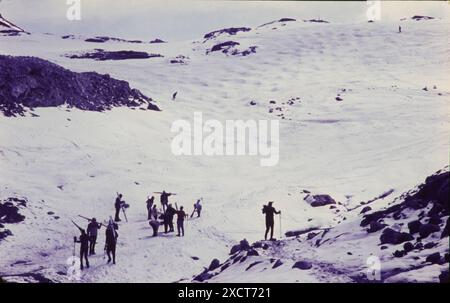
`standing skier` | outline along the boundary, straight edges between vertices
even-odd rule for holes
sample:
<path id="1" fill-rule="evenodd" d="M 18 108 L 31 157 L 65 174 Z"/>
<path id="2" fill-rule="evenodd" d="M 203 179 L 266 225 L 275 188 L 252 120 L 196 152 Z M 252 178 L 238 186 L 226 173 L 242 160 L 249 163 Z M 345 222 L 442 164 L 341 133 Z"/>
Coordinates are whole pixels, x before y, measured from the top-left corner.
<path id="1" fill-rule="evenodd" d="M 158 220 L 158 211 L 156 205 L 157 204 L 154 204 L 151 211 L 151 217 L 155 218 L 154 219 L 154 220 Z"/>
<path id="2" fill-rule="evenodd" d="M 82 271 L 84 267 L 83 264 L 83 258 L 85 259 L 86 263 L 86 267 L 89 268 L 88 252 L 89 246 L 89 238 L 84 229 L 80 228 L 79 229 L 81 233 L 81 234 L 78 240 L 77 237 L 74 237 L 74 242 L 79 243 L 80 243 L 80 267 Z"/>
<path id="3" fill-rule="evenodd" d="M 265 216 L 266 227 L 265 236 L 265 240 L 267 240 L 267 236 L 270 229 L 271 232 L 270 237 L 270 240 L 274 240 L 273 236 L 274 226 L 274 214 L 281 214 L 281 211 L 276 211 L 274 207 L 272 206 L 273 202 L 272 201 L 267 204 L 269 205 L 264 205 L 262 211 Z"/>
<path id="4" fill-rule="evenodd" d="M 121 200 L 122 196 L 122 194 L 118 194 L 118 195 L 115 201 L 115 217 L 114 221 L 117 222 L 121 221 L 119 216 L 120 212 L 120 211 L 122 207 L 125 203 L 125 202 Z"/>
<path id="5" fill-rule="evenodd" d="M 186 214 L 183 209 L 183 207 L 182 205 L 178 211 L 178 206 L 176 211 L 177 219 L 177 227 L 178 235 L 176 236 L 183 236 L 184 238 L 184 220 L 186 216 Z"/>
<path id="6" fill-rule="evenodd" d="M 153 197 L 147 199 L 146 203 L 148 215 L 148 220 L 150 220 L 152 216 L 152 209 L 154 202 L 154 196 L 151 196 Z"/>
<path id="7" fill-rule="evenodd" d="M 172 193 L 166 193 L 164 189 L 162 193 L 161 192 L 160 201 L 161 202 L 163 209 L 163 211 L 165 211 L 167 207 L 168 203 L 168 197 L 172 195 Z"/>
<path id="8" fill-rule="evenodd" d="M 198 199 L 196 203 L 194 205 L 194 209 L 190 217 L 192 218 L 195 212 L 197 212 L 197 217 L 200 217 L 202 208 L 202 205 L 199 203 L 201 203 L 201 199 Z"/>
<path id="9" fill-rule="evenodd" d="M 170 232 L 174 232 L 174 228 L 173 221 L 174 215 L 176 214 L 176 210 L 173 208 L 172 204 L 169 204 L 166 210 L 166 217 L 168 226 L 170 230 L 168 231 Z"/>
<path id="10" fill-rule="evenodd" d="M 88 225 L 87 230 L 87 234 L 89 238 L 89 255 L 94 255 L 95 253 L 95 246 L 97 238 L 98 230 L 99 229 L 101 228 L 101 224 L 99 223 L 97 223 L 96 218 L 92 218 L 91 222 Z"/>
<path id="11" fill-rule="evenodd" d="M 112 253 L 112 258 L 113 264 L 116 264 L 115 260 L 116 252 L 116 246 L 117 242 L 118 234 L 116 230 L 117 229 L 117 225 L 111 220 L 110 221 L 107 228 L 106 229 L 106 238 L 105 249 L 108 257 L 108 261 L 106 262 L 110 263 L 111 261 L 111 255 Z"/>

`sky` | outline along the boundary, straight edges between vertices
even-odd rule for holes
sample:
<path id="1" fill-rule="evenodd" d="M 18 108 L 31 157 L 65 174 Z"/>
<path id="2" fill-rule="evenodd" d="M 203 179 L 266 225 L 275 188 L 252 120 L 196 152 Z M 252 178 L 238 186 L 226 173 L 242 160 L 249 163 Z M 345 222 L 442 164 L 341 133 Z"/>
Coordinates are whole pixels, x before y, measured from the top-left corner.
<path id="1" fill-rule="evenodd" d="M 206 33 L 220 28 L 234 26 L 246 26 L 253 27 L 279 18 L 288 17 L 299 19 L 321 18 L 333 22 L 367 22 L 366 12 L 369 5 L 366 1 L 352 2 L 342 2 L 322 1 L 318 2 L 298 1 L 221 1 L 207 0 L 203 1 L 187 0 L 81 0 L 81 21 L 69 21 L 66 16 L 66 12 L 69 6 L 67 2 L 73 0 L 0 0 L 0 12 L 4 17 L 31 32 L 62 34 L 101 35 L 111 35 L 131 39 L 147 39 L 161 38 L 165 40 L 184 40 L 197 39 Z M 403 17 L 410 17 L 414 15 L 428 15 L 440 18 L 450 18 L 450 6 L 448 1 L 381 1 L 381 20 L 396 22 Z"/>

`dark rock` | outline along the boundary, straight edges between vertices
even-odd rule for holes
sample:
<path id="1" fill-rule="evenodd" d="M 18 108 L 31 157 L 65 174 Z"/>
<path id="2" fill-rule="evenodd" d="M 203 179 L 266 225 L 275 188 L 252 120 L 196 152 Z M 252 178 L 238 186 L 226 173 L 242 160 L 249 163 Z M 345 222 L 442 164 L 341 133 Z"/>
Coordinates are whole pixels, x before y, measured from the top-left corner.
<path id="1" fill-rule="evenodd" d="M 7 223 L 9 224 L 22 222 L 25 218 L 26 217 L 19 213 L 19 207 L 26 205 L 26 204 L 25 200 L 21 200 L 16 198 L 7 198 L 4 203 L 0 203 L 0 223 L 5 224 L 3 223 Z"/>
<path id="2" fill-rule="evenodd" d="M 414 247 L 414 249 L 421 250 L 423 249 L 423 243 L 421 242 L 417 242 Z"/>
<path id="3" fill-rule="evenodd" d="M 224 264 L 221 268 L 221 271 L 223 271 L 229 267 L 230 265 L 230 263 L 228 263 Z"/>
<path id="4" fill-rule="evenodd" d="M 254 100 L 250 101 L 250 105 L 254 105 L 253 106 L 257 104 L 256 101 L 252 101 Z"/>
<path id="5" fill-rule="evenodd" d="M 220 261 L 217 259 L 213 259 L 210 264 L 208 268 L 209 271 L 213 271 L 214 270 L 220 266 Z"/>
<path id="6" fill-rule="evenodd" d="M 421 225 L 421 226 L 419 230 L 419 234 L 421 238 L 426 238 L 432 233 L 440 231 L 440 229 L 439 225 L 436 225 L 428 223 Z"/>
<path id="7" fill-rule="evenodd" d="M 430 249 L 436 246 L 437 244 L 433 242 L 429 242 L 427 243 L 422 247 L 425 249 Z"/>
<path id="8" fill-rule="evenodd" d="M 205 271 L 203 272 L 195 277 L 194 277 L 193 281 L 203 282 L 213 277 L 214 276 L 213 274 L 208 272 L 209 271 Z"/>
<path id="9" fill-rule="evenodd" d="M 404 242 L 413 240 L 414 239 L 410 234 L 402 232 L 398 232 L 390 228 L 385 228 L 382 233 L 380 237 L 381 244 L 393 244 L 395 245 L 400 244 Z"/>
<path id="10" fill-rule="evenodd" d="M 442 222 L 441 218 L 437 215 L 434 215 L 430 216 L 428 223 L 435 225 L 439 225 L 441 222 L 442 224 Z"/>
<path id="11" fill-rule="evenodd" d="M 313 200 L 310 204 L 311 206 L 316 207 L 323 206 L 331 204 L 336 204 L 336 201 L 330 196 L 326 194 L 322 194 L 320 195 L 314 195 L 310 196 Z"/>
<path id="12" fill-rule="evenodd" d="M 347 255 L 354 255 L 350 252 L 347 252 Z"/>
<path id="13" fill-rule="evenodd" d="M 191 259 L 195 260 L 199 260 L 199 257 L 193 256 L 191 256 Z"/>
<path id="14" fill-rule="evenodd" d="M 292 268 L 295 268 L 303 270 L 308 270 L 312 268 L 312 264 L 310 262 L 306 261 L 297 261 L 293 266 Z"/>
<path id="15" fill-rule="evenodd" d="M 261 248 L 263 243 L 260 241 L 256 241 L 258 242 L 253 243 L 251 247 L 254 248 Z"/>
<path id="16" fill-rule="evenodd" d="M 247 32 L 251 30 L 251 28 L 245 27 L 230 27 L 232 28 L 227 28 L 218 30 L 208 33 L 204 35 L 204 39 L 207 40 L 215 38 L 220 35 L 225 34 L 231 35 L 235 35 L 239 32 Z"/>
<path id="17" fill-rule="evenodd" d="M 5 229 L 5 230 L 0 231 L 0 240 L 1 240 L 7 237 L 7 236 L 11 236 L 13 235 L 11 231 L 9 229 Z"/>
<path id="18" fill-rule="evenodd" d="M 368 233 L 373 233 L 378 231 L 386 227 L 388 225 L 383 223 L 377 222 L 372 222 L 371 221 L 370 226 L 367 230 Z"/>
<path id="19" fill-rule="evenodd" d="M 313 239 L 315 236 L 319 234 L 320 233 L 311 232 L 309 234 L 308 232 L 307 239 L 309 240 Z"/>
<path id="20" fill-rule="evenodd" d="M 401 250 L 397 250 L 393 253 L 394 257 L 398 258 L 402 257 L 406 255 L 406 252 L 404 250 L 400 251 Z"/>
<path id="21" fill-rule="evenodd" d="M 446 219 L 448 220 L 447 221 L 442 233 L 441 234 L 441 239 L 445 237 L 449 237 L 449 229 L 450 221 L 450 217 Z"/>
<path id="22" fill-rule="evenodd" d="M 259 256 L 259 253 L 254 249 L 249 249 L 247 253 L 247 256 Z"/>
<path id="23" fill-rule="evenodd" d="M 360 214 L 362 214 L 372 210 L 373 209 L 369 206 L 365 206 L 361 211 Z"/>
<path id="24" fill-rule="evenodd" d="M 240 251 L 242 251 L 250 249 L 250 246 L 247 240 L 245 239 L 244 239 L 240 241 L 240 243 L 233 246 L 232 247 L 230 251 L 230 255 Z"/>
<path id="25" fill-rule="evenodd" d="M 427 256 L 426 261 L 427 262 L 431 262 L 433 264 L 439 264 L 441 261 L 441 257 L 439 252 L 437 252 Z"/>
<path id="26" fill-rule="evenodd" d="M 161 39 L 157 38 L 155 39 L 150 41 L 149 43 L 153 44 L 156 43 L 165 43 L 167 42 Z"/>
<path id="27" fill-rule="evenodd" d="M 388 248 L 387 246 L 383 245 L 379 248 L 382 250 L 384 250 Z"/>
<path id="28" fill-rule="evenodd" d="M 309 20 L 302 20 L 305 22 L 320 23 L 329 23 L 328 21 L 320 19 L 311 19 Z"/>
<path id="29" fill-rule="evenodd" d="M 282 18 L 277 21 L 279 22 L 287 22 L 296 21 L 296 19 L 290 18 Z"/>
<path id="30" fill-rule="evenodd" d="M 56 214 L 52 211 L 48 211 L 47 214 L 49 215 L 53 215 Z"/>
<path id="31" fill-rule="evenodd" d="M 344 101 L 342 100 L 344 99 L 339 96 L 338 96 L 334 99 L 337 101 Z"/>
<path id="32" fill-rule="evenodd" d="M 0 55 L 0 82 L 2 86 L 0 90 L 0 109 L 7 116 L 24 115 L 25 107 L 31 108 L 40 107 L 55 107 L 65 104 L 82 110 L 103 111 L 116 106 L 122 106 L 135 107 L 153 101 L 138 90 L 130 88 L 128 82 L 112 78 L 108 75 L 103 75 L 93 72 L 76 73 L 45 60 L 33 57 L 16 57 Z"/>
<path id="33" fill-rule="evenodd" d="M 405 206 L 409 208 L 411 208 L 415 210 L 421 209 L 426 207 L 428 203 L 428 201 L 420 199 L 412 198 L 410 198 L 405 200 Z"/>
<path id="34" fill-rule="evenodd" d="M 159 57 L 164 57 L 159 54 L 155 54 L 139 51 L 126 50 L 116 51 L 108 51 L 101 49 L 95 49 L 94 51 L 76 54 L 71 54 L 65 55 L 69 58 L 74 59 L 93 59 L 98 61 L 115 60 L 139 59 L 145 59 Z"/>
<path id="35" fill-rule="evenodd" d="M 283 263 L 279 258 L 275 263 L 272 268 L 274 269 L 282 265 Z"/>
<path id="36" fill-rule="evenodd" d="M 267 250 L 269 247 L 270 246 L 266 243 L 265 242 L 262 246 L 263 251 L 264 250 Z"/>
<path id="37" fill-rule="evenodd" d="M 413 20 L 417 21 L 426 20 L 430 20 L 435 18 L 433 17 L 428 16 L 414 15 L 414 16 L 410 18 Z"/>
<path id="38" fill-rule="evenodd" d="M 418 232 L 419 232 L 421 225 L 422 227 L 422 222 L 421 224 L 420 220 L 415 220 L 408 223 L 408 227 L 410 234 L 414 234 Z"/>
<path id="39" fill-rule="evenodd" d="M 413 250 L 414 249 L 414 245 L 410 242 L 406 242 L 405 244 L 404 242 L 403 248 L 405 252 L 409 252 Z"/>

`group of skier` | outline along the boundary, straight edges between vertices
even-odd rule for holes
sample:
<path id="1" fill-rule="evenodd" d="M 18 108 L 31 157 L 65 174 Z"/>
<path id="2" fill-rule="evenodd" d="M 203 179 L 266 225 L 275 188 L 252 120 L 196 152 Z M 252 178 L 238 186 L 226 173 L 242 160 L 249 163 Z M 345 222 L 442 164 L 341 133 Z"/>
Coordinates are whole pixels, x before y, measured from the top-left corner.
<path id="1" fill-rule="evenodd" d="M 80 268 L 84 269 L 85 265 L 89 269 L 89 256 L 95 255 L 95 246 L 97 242 L 98 231 L 103 225 L 106 229 L 105 234 L 106 240 L 104 250 L 108 258 L 108 263 L 116 264 L 116 247 L 118 235 L 118 224 L 115 222 L 120 222 L 120 212 L 122 211 L 126 221 L 128 222 L 125 210 L 130 206 L 122 199 L 123 195 L 118 193 L 114 204 L 115 212 L 114 221 L 111 216 L 107 225 L 97 222 L 96 218 L 91 219 L 81 216 L 80 217 L 89 221 L 86 230 L 81 227 L 72 221 L 80 231 L 80 237 L 74 237 L 74 243 L 80 243 Z M 188 217 L 182 205 L 179 209 L 177 203 L 175 203 L 175 208 L 168 202 L 168 197 L 177 194 L 164 192 L 155 192 L 161 195 L 160 199 L 162 207 L 162 213 L 157 209 L 157 205 L 154 202 L 154 196 L 147 198 L 146 204 L 147 208 L 147 218 L 153 230 L 153 236 L 157 236 L 159 227 L 163 223 L 165 233 L 174 232 L 173 218 L 177 215 L 177 229 L 179 238 L 185 235 L 184 220 Z M 201 202 L 202 199 L 198 199 L 194 205 L 194 209 L 191 215 L 191 219 L 196 212 L 199 218 L 200 216 L 202 207 Z"/>
<path id="2" fill-rule="evenodd" d="M 108 263 L 113 262 L 113 264 L 116 264 L 115 254 L 118 235 L 117 231 L 118 225 L 114 223 L 112 219 L 109 220 L 108 225 L 105 225 L 96 221 L 96 218 L 91 218 L 86 230 L 82 228 L 72 221 L 79 229 L 81 234 L 78 238 L 74 236 L 74 243 L 80 243 L 80 268 L 84 269 L 83 259 L 84 260 L 87 268 L 89 268 L 89 257 L 87 256 L 95 255 L 95 247 L 97 239 L 98 231 L 104 225 L 106 229 L 105 234 L 106 238 L 104 250 L 108 257 Z"/>
<path id="3" fill-rule="evenodd" d="M 96 218 L 91 219 L 81 216 L 79 216 L 89 221 L 89 223 L 86 230 L 82 228 L 72 221 L 77 226 L 81 233 L 79 237 L 74 237 L 74 243 L 80 243 L 80 269 L 84 268 L 83 260 L 85 261 L 86 267 L 89 268 L 89 256 L 95 255 L 95 246 L 97 241 L 98 231 L 103 225 L 105 228 L 105 238 L 106 238 L 104 250 L 108 258 L 108 263 L 116 264 L 116 247 L 118 235 L 118 224 L 115 222 L 120 222 L 120 212 L 122 209 L 125 219 L 127 220 L 125 209 L 130 206 L 122 199 L 122 194 L 118 194 L 114 204 L 115 210 L 115 216 L 114 221 L 111 216 L 107 225 L 97 222 Z M 147 215 L 147 219 L 153 230 L 153 235 L 155 238 L 158 234 L 159 225 L 164 225 L 164 233 L 174 232 L 174 226 L 173 221 L 176 214 L 178 236 L 183 237 L 185 233 L 184 226 L 185 219 L 189 216 L 184 210 L 183 206 L 178 207 L 177 203 L 175 203 L 175 209 L 169 201 L 169 196 L 177 194 L 164 192 L 154 192 L 161 195 L 160 200 L 162 207 L 162 212 L 158 211 L 154 196 L 148 197 L 146 201 Z M 265 216 L 266 229 L 265 232 L 265 241 L 270 231 L 270 240 L 274 240 L 273 236 L 274 228 L 274 214 L 281 214 L 281 211 L 277 211 L 273 206 L 273 202 L 271 201 L 264 205 L 262 211 Z M 192 218 L 196 212 L 198 217 L 201 217 L 202 203 L 202 197 L 195 202 L 193 211 L 190 216 Z"/>

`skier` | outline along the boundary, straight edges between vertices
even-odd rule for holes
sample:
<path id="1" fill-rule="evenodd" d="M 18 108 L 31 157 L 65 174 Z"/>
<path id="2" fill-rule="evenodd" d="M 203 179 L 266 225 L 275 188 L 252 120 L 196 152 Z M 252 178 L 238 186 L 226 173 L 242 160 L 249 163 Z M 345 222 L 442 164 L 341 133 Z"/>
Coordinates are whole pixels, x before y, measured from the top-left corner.
<path id="1" fill-rule="evenodd" d="M 202 208 L 202 207 L 201 203 L 200 205 L 201 199 L 198 199 L 196 203 L 194 205 L 194 209 L 190 217 L 192 218 L 195 212 L 197 212 L 197 217 L 200 217 Z"/>
<path id="2" fill-rule="evenodd" d="M 176 236 L 183 236 L 184 238 L 184 220 L 186 216 L 186 214 L 183 209 L 183 207 L 182 205 L 178 211 L 178 207 L 176 205 L 177 211 L 176 209 L 177 221 L 177 227 L 178 235 Z"/>
<path id="3" fill-rule="evenodd" d="M 91 222 L 88 225 L 87 230 L 87 234 L 89 238 L 89 255 L 94 255 L 95 253 L 95 246 L 97 238 L 97 230 L 101 228 L 101 224 L 99 223 L 97 223 L 96 218 L 92 218 Z"/>
<path id="4" fill-rule="evenodd" d="M 149 221 L 149 225 L 152 227 L 153 231 L 153 237 L 156 237 L 158 234 L 159 225 L 160 225 L 159 221 L 157 219 L 153 219 L 153 218 Z"/>
<path id="5" fill-rule="evenodd" d="M 112 258 L 113 264 L 116 264 L 115 260 L 116 252 L 116 246 L 117 242 L 118 234 L 116 230 L 117 228 L 117 224 L 115 224 L 111 219 L 110 221 L 107 228 L 106 229 L 106 238 L 105 249 L 108 257 L 108 261 L 106 262 L 110 263 L 111 261 L 111 255 L 112 253 Z"/>
<path id="6" fill-rule="evenodd" d="M 398 33 L 401 33 L 402 31 L 402 29 L 400 25 L 398 28 Z"/>
<path id="7" fill-rule="evenodd" d="M 84 229 L 80 228 L 79 229 L 81 233 L 81 234 L 78 240 L 77 237 L 74 237 L 74 242 L 79 243 L 80 243 L 80 269 L 82 270 L 84 269 L 83 262 L 83 258 L 85 259 L 86 263 L 86 267 L 89 268 L 88 252 L 89 246 L 89 238 Z"/>
<path id="8" fill-rule="evenodd" d="M 121 221 L 120 216 L 119 218 L 120 210 L 125 203 L 125 202 L 121 200 L 122 196 L 122 194 L 118 194 L 118 195 L 115 201 L 115 217 L 114 221 L 117 222 Z"/>
<path id="9" fill-rule="evenodd" d="M 150 220 L 152 215 L 152 207 L 154 203 L 154 196 L 151 196 L 153 197 L 147 199 L 146 203 L 148 214 L 148 220 Z"/>
<path id="10" fill-rule="evenodd" d="M 267 236 L 270 229 L 271 233 L 270 240 L 274 240 L 273 236 L 274 226 L 274 214 L 281 214 L 281 211 L 276 211 L 274 207 L 272 206 L 273 202 L 271 201 L 267 204 L 269 205 L 264 205 L 262 211 L 265 216 L 266 227 L 265 236 L 265 240 L 267 240 Z"/>
<path id="11" fill-rule="evenodd" d="M 158 218 L 158 211 L 156 205 L 157 204 L 154 204 L 151 211 L 151 216 L 155 219 L 153 220 L 157 220 Z"/>
<path id="12" fill-rule="evenodd" d="M 160 199 L 163 209 L 163 211 L 165 211 L 168 204 L 168 197 L 172 195 L 172 193 L 166 193 L 164 189 L 163 192 L 162 191 Z"/>
<path id="13" fill-rule="evenodd" d="M 165 233 L 174 231 L 173 226 L 173 217 L 176 213 L 176 211 L 172 206 L 172 204 L 168 204 L 170 205 L 167 208 L 165 213 L 164 214 L 164 231 Z M 169 231 L 166 230 L 169 229 Z"/>

